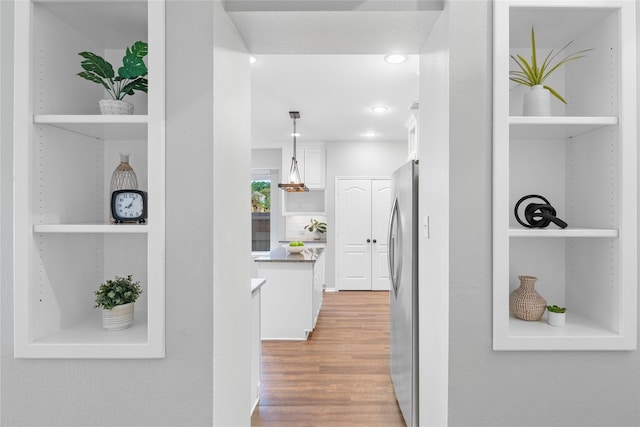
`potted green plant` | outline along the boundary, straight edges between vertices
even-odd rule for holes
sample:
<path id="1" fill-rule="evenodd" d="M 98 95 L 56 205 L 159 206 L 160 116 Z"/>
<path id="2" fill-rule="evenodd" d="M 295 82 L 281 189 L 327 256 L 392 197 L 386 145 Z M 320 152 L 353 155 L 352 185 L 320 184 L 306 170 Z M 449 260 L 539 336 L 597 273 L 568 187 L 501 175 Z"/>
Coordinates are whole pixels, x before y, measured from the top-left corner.
<path id="1" fill-rule="evenodd" d="M 95 293 L 96 296 L 94 308 L 102 307 L 102 318 L 103 328 L 112 331 L 122 330 L 127 328 L 133 323 L 134 311 L 134 303 L 142 293 L 140 282 L 134 282 L 130 274 L 126 278 L 118 276 L 101 284 L 99 288 Z"/>
<path id="2" fill-rule="evenodd" d="M 553 326 L 560 327 L 565 326 L 565 319 L 566 307 L 560 307 L 556 305 L 551 306 L 547 306 L 548 316 L 548 323 Z"/>
<path id="3" fill-rule="evenodd" d="M 313 233 L 314 240 L 319 240 L 324 233 L 326 232 L 327 228 L 327 223 L 311 218 L 310 223 L 305 226 L 304 229 L 309 231 L 309 232 Z"/>
<path id="4" fill-rule="evenodd" d="M 531 56 L 529 61 L 520 55 L 510 55 L 520 70 L 510 71 L 510 80 L 519 84 L 530 87 L 529 91 L 525 93 L 524 102 L 523 115 L 528 116 L 546 116 L 550 115 L 550 94 L 551 94 L 566 105 L 566 100 L 554 89 L 542 83 L 555 71 L 568 62 L 585 57 L 584 53 L 594 49 L 588 49 L 582 50 L 568 54 L 563 58 L 554 63 L 559 54 L 569 47 L 574 41 L 568 43 L 558 51 L 551 50 L 540 64 L 538 61 L 534 28 L 532 26 L 531 33 Z"/>
<path id="5" fill-rule="evenodd" d="M 131 46 L 127 48 L 123 60 L 122 67 L 118 68 L 118 75 L 115 74 L 113 66 L 103 58 L 91 52 L 82 52 L 78 54 L 84 58 L 81 63 L 83 71 L 76 75 L 103 86 L 112 99 L 104 99 L 99 101 L 100 109 L 102 114 L 133 114 L 133 105 L 123 100 L 126 95 L 133 95 L 136 90 L 147 93 L 148 81 L 146 77 L 148 70 L 143 59 L 148 53 L 148 46 L 146 42 L 138 41 Z"/>

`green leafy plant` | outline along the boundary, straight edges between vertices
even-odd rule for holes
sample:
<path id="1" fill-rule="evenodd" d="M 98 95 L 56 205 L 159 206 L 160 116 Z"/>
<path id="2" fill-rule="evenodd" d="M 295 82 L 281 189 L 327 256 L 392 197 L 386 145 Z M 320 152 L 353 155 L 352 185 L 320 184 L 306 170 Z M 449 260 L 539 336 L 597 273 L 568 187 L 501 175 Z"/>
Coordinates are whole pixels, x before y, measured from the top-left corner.
<path id="1" fill-rule="evenodd" d="M 313 218 L 310 218 L 310 223 L 305 226 L 304 229 L 309 230 L 307 231 L 312 232 L 316 231 L 320 233 L 325 233 L 327 229 L 327 224 L 324 222 L 319 221 Z"/>
<path id="2" fill-rule="evenodd" d="M 554 306 L 547 306 L 547 310 L 550 312 L 559 313 L 564 313 L 566 312 L 566 308 L 564 307 L 560 307 L 556 305 L 552 305 Z"/>
<path id="3" fill-rule="evenodd" d="M 146 93 L 148 88 L 148 81 L 145 77 L 148 71 L 143 59 L 148 53 L 148 46 L 146 42 L 138 41 L 131 46 L 127 48 L 123 61 L 123 66 L 118 69 L 118 75 L 116 76 L 112 65 L 102 57 L 90 52 L 81 52 L 78 54 L 84 58 L 81 63 L 81 67 L 85 70 L 77 74 L 77 75 L 85 79 L 102 85 L 114 100 L 121 100 L 127 95 L 133 95 L 136 90 Z"/>
<path id="4" fill-rule="evenodd" d="M 563 65 L 571 61 L 585 57 L 584 53 L 594 49 L 588 49 L 582 50 L 569 54 L 559 61 L 554 66 L 553 63 L 557 56 L 571 45 L 573 41 L 569 42 L 562 48 L 556 52 L 551 50 L 540 65 L 538 62 L 534 29 L 532 26 L 531 33 L 531 57 L 529 62 L 520 55 L 510 55 L 520 69 L 515 71 L 510 71 L 510 80 L 521 85 L 530 86 L 541 85 L 563 103 L 567 104 L 566 100 L 555 90 L 547 85 L 543 85 L 543 82 L 556 70 Z"/>
<path id="5" fill-rule="evenodd" d="M 94 309 L 100 307 L 109 310 L 116 306 L 134 302 L 138 299 L 142 292 L 140 285 L 140 282 L 134 282 L 129 274 L 126 278 L 117 276 L 112 280 L 108 280 L 100 285 L 99 289 L 95 293 L 96 296 Z"/>

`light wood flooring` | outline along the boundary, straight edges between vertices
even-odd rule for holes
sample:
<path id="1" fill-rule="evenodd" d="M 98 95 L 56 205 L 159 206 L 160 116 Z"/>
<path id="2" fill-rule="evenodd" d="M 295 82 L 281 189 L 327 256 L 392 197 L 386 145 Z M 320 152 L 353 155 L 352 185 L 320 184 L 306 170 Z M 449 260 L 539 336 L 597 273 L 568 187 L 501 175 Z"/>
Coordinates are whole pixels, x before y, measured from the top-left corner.
<path id="1" fill-rule="evenodd" d="M 252 426 L 382 426 L 386 427 L 405 426 L 400 410 L 396 402 L 388 366 L 389 350 L 389 292 L 342 291 L 337 293 L 325 293 L 323 302 L 316 328 L 307 341 L 262 341 L 262 366 L 260 402 L 252 417 Z"/>

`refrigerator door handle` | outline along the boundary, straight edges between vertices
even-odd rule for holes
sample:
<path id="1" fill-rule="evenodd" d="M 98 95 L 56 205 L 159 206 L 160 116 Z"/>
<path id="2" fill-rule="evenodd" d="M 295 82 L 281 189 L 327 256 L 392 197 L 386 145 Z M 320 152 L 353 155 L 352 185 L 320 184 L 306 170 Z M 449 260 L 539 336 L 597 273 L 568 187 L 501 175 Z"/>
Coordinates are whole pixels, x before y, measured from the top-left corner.
<path id="1" fill-rule="evenodd" d="M 395 261 L 395 239 L 393 231 L 394 224 L 397 220 L 398 202 L 397 196 L 396 198 L 395 196 L 390 215 L 390 220 L 388 230 L 388 237 L 387 241 L 388 245 L 388 264 L 391 283 L 394 293 L 397 297 L 397 283 L 395 271 L 394 267 Z"/>

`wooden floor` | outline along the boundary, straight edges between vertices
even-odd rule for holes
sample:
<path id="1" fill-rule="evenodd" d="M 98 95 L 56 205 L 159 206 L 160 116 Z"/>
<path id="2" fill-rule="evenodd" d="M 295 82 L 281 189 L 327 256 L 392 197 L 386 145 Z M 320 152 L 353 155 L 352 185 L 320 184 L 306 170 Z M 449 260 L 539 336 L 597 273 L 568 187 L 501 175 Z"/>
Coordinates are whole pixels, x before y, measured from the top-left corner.
<path id="1" fill-rule="evenodd" d="M 262 341 L 262 368 L 260 402 L 252 417 L 252 426 L 382 426 L 387 427 L 406 426 L 396 402 L 388 367 L 389 339 L 389 317 L 388 292 L 342 291 L 338 293 L 325 293 L 317 325 L 308 341 Z"/>

